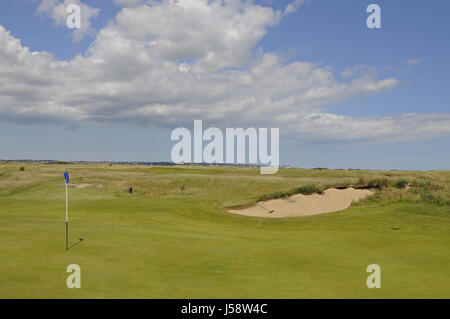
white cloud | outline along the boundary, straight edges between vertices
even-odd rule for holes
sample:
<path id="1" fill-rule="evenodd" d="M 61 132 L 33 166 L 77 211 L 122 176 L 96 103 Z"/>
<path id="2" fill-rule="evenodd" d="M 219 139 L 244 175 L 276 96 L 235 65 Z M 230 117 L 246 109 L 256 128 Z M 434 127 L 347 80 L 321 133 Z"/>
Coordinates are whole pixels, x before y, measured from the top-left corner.
<path id="1" fill-rule="evenodd" d="M 197 72 L 209 72 L 227 68 L 241 67 L 247 63 L 251 57 L 251 51 L 265 34 L 268 27 L 278 24 L 281 14 L 268 7 L 264 7 L 241 1 L 171 0 L 149 6 L 145 5 L 132 8 L 124 8 L 116 17 L 117 23 L 115 32 L 122 32 L 126 38 L 143 42 L 153 40 L 155 53 L 166 59 L 180 59 L 198 60 L 193 67 Z"/>
<path id="2" fill-rule="evenodd" d="M 131 6 L 135 6 L 140 4 L 143 2 L 140 0 L 114 0 L 114 1 L 117 5 L 127 7 Z"/>
<path id="3" fill-rule="evenodd" d="M 47 52 L 32 53 L 0 25 L 0 118 L 20 123 L 45 123 L 73 125 L 84 123 L 117 123 L 134 125 L 172 127 L 191 126 L 194 119 L 203 119 L 207 125 L 222 127 L 280 127 L 284 138 L 307 141 L 359 140 L 378 142 L 397 140 L 414 140 L 450 134 L 450 115 L 409 114 L 398 116 L 374 118 L 357 118 L 325 112 L 325 106 L 359 95 L 368 95 L 395 88 L 399 81 L 394 78 L 379 79 L 376 70 L 362 66 L 350 67 L 345 81 L 337 80 L 331 68 L 304 61 L 297 61 L 286 64 L 275 54 L 253 49 L 269 27 L 277 24 L 282 14 L 270 8 L 236 0 L 231 1 L 179 0 L 122 9 L 115 20 L 99 31 L 86 54 L 77 56 L 72 61 L 59 61 Z"/>
<path id="4" fill-rule="evenodd" d="M 364 65 L 355 65 L 357 66 L 350 67 L 346 67 L 341 73 L 341 74 L 344 78 L 361 77 L 365 77 L 363 76 L 375 78 L 379 75 L 375 67 L 372 67 Z"/>
<path id="5" fill-rule="evenodd" d="M 71 4 L 76 4 L 80 6 L 81 12 L 81 28 L 77 29 L 73 29 L 73 40 L 77 42 L 81 41 L 85 35 L 93 35 L 94 31 L 91 27 L 91 19 L 96 17 L 100 10 L 96 8 L 91 7 L 83 3 L 79 0 L 66 0 L 62 1 L 58 0 L 42 0 L 37 9 L 37 13 L 51 17 L 57 26 L 67 27 L 66 24 L 67 18 L 69 14 L 67 12 L 67 7 Z"/>
<path id="6" fill-rule="evenodd" d="M 409 65 L 417 65 L 421 63 L 422 59 L 420 58 L 417 58 L 413 59 L 409 59 L 408 62 Z"/>
<path id="7" fill-rule="evenodd" d="M 179 71 L 182 72 L 188 72 L 190 70 L 190 66 L 188 64 L 184 63 L 183 63 L 179 65 Z"/>
<path id="8" fill-rule="evenodd" d="M 296 119 L 291 119 L 293 124 L 287 124 L 288 130 L 301 137 L 300 139 L 311 142 L 336 141 L 357 141 L 378 143 L 405 142 L 417 142 L 424 141 L 442 136 L 446 136 L 450 135 L 450 114 L 407 114 L 392 116 L 369 118 L 357 118 L 327 113 L 319 113 L 317 114 L 306 114 Z M 291 138 L 297 140 L 300 138 Z"/>
<path id="9" fill-rule="evenodd" d="M 285 15 L 287 15 L 296 11 L 300 8 L 299 7 L 305 3 L 305 0 L 294 0 L 293 2 L 288 4 L 285 9 L 284 12 Z"/>

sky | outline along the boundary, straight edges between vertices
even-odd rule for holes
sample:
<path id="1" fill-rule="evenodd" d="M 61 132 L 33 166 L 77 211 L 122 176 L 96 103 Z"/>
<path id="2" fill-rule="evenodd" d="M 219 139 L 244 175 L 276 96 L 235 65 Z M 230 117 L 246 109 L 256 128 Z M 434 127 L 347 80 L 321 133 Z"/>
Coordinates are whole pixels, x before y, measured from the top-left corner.
<path id="1" fill-rule="evenodd" d="M 450 169 L 450 17 L 450 2 L 443 0 L 430 1 L 334 0 L 276 0 L 246 1 L 166 0 L 5 0 L 0 2 L 0 159 L 43 159 L 109 161 L 166 161 L 171 159 L 171 149 L 176 142 L 170 139 L 172 130 L 178 127 L 193 129 L 193 120 L 202 120 L 204 127 L 280 128 L 280 164 L 307 167 L 392 169 Z M 368 29 L 366 7 L 373 2 L 381 7 L 381 29 Z M 81 29 L 68 29 L 66 7 L 73 3 L 81 6 Z"/>

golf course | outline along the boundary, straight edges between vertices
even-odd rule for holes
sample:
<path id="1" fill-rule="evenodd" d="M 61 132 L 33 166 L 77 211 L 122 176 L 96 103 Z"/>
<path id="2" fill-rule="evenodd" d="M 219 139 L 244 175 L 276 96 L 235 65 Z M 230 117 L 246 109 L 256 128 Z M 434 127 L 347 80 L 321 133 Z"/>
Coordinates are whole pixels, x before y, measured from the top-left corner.
<path id="1" fill-rule="evenodd" d="M 274 175 L 260 175 L 257 168 L 206 166 L 158 166 L 93 163 L 59 164 L 0 162 L 0 298 L 450 298 L 450 171 L 406 171 L 306 169 L 282 168 Z M 331 187 L 345 188 L 350 186 L 371 189 L 371 194 L 343 210 L 315 215 L 277 218 L 256 217 L 230 213 L 228 207 L 245 207 L 272 199 L 285 199 L 295 194 L 316 195 Z M 63 174 L 66 170 L 70 173 L 69 199 L 69 251 L 65 250 L 65 188 Z M 69 289 L 65 283 L 69 273 L 65 271 L 69 264 L 78 264 L 81 270 L 81 289 Z M 381 270 L 381 288 L 369 289 L 366 284 L 369 264 L 378 264 Z"/>

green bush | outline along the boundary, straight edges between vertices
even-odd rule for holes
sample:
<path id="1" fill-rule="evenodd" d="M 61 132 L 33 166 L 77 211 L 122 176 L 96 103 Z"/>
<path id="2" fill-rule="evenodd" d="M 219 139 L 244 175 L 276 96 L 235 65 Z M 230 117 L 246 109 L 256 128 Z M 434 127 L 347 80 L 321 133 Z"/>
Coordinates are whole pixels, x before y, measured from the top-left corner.
<path id="1" fill-rule="evenodd" d="M 22 165 L 20 168 L 20 171 L 25 171 L 25 169 Z"/>
<path id="2" fill-rule="evenodd" d="M 368 184 L 366 179 L 364 177 L 360 177 L 358 180 L 358 181 L 357 185 L 362 186 L 364 186 Z"/>
<path id="3" fill-rule="evenodd" d="M 299 187 L 293 190 L 293 194 L 299 194 L 309 195 L 315 193 L 322 194 L 323 190 L 322 188 L 316 185 L 310 184 L 312 185 L 307 185 Z"/>
<path id="4" fill-rule="evenodd" d="M 272 199 L 282 198 L 285 197 L 290 196 L 289 192 L 284 192 L 278 191 L 280 192 L 275 192 L 267 194 L 262 195 L 257 198 L 257 201 L 264 201 Z"/>
<path id="5" fill-rule="evenodd" d="M 291 189 L 291 190 L 283 192 L 284 191 L 272 192 L 274 193 L 265 194 L 257 198 L 257 201 L 263 201 L 267 200 L 280 198 L 287 197 L 297 194 L 301 194 L 308 195 L 315 193 L 322 194 L 323 192 L 323 188 L 317 185 L 309 184 L 311 185 L 306 185 Z"/>
<path id="6" fill-rule="evenodd" d="M 399 188 L 405 188 L 407 185 L 408 183 L 409 182 L 403 179 L 402 179 L 400 180 L 399 180 L 394 183 L 394 187 Z"/>
<path id="7" fill-rule="evenodd" d="M 441 206 L 446 206 L 450 205 L 450 201 L 447 197 L 442 194 L 433 193 L 433 192 L 426 191 L 421 194 L 420 195 L 421 200 L 429 203 Z"/>
<path id="8" fill-rule="evenodd" d="M 373 179 L 368 182 L 368 187 L 372 188 L 376 188 L 381 189 L 386 187 L 389 186 L 389 182 L 388 179 L 384 178 L 375 178 L 377 179 Z"/>
<path id="9" fill-rule="evenodd" d="M 438 190 L 442 190 L 444 187 L 435 183 L 433 183 L 429 181 L 414 181 L 413 183 L 412 181 L 412 186 L 418 188 L 422 188 L 426 190 L 434 190 L 434 191 Z"/>

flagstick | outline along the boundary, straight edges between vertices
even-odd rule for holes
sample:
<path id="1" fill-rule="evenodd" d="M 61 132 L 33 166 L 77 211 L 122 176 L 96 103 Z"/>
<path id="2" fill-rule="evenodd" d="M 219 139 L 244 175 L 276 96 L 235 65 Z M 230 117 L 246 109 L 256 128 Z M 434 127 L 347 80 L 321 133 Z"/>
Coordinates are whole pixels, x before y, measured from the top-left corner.
<path id="1" fill-rule="evenodd" d="M 68 185 L 66 182 L 66 252 L 68 249 Z"/>

